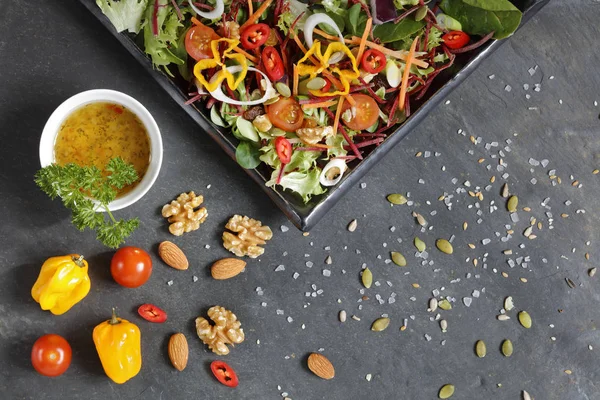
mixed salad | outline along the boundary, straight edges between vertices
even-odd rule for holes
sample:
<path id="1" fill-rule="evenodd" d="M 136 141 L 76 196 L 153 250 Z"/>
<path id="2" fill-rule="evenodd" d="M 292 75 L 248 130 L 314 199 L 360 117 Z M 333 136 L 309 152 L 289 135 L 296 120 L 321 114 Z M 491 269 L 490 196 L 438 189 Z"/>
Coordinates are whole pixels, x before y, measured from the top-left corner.
<path id="1" fill-rule="evenodd" d="M 190 84 L 189 104 L 202 101 L 214 124 L 228 128 L 239 141 L 236 151 L 237 162 L 243 167 L 251 169 L 263 164 L 272 169 L 271 178 L 266 184 L 295 192 L 306 202 L 340 182 L 350 163 L 362 159 L 367 151 L 385 141 L 388 135 L 411 114 L 411 107 L 424 97 L 433 81 L 443 70 L 453 66 L 456 55 L 476 48 L 492 38 L 501 39 L 510 36 L 520 24 L 521 12 L 507 0 L 443 0 L 427 4 L 422 0 L 264 0 L 97 0 L 97 4 L 117 29 L 138 35 L 154 66 L 171 76 L 179 75 Z"/>

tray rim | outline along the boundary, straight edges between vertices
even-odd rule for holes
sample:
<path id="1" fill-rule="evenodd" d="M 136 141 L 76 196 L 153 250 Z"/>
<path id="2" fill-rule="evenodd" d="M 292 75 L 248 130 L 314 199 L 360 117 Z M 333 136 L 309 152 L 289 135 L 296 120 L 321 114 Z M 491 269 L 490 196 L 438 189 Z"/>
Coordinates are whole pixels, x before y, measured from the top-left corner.
<path id="1" fill-rule="evenodd" d="M 319 201 L 313 206 L 297 207 L 285 198 L 292 196 L 289 192 L 268 187 L 264 184 L 270 177 L 263 175 L 259 169 L 244 170 L 262 189 L 267 195 L 296 227 L 302 231 L 310 231 L 324 216 L 363 176 L 416 127 L 420 124 L 434 108 L 476 70 L 478 66 L 508 40 L 492 40 L 487 44 L 449 80 L 429 96 L 425 102 L 401 125 L 393 131 L 383 143 L 371 151 L 336 187 L 328 189 L 327 193 L 319 197 Z M 184 104 L 188 99 L 176 83 L 163 72 L 153 68 L 151 61 L 127 34 L 117 32 L 110 21 L 104 15 L 94 0 L 78 0 L 103 25 L 144 68 L 152 77 L 183 110 L 235 161 L 235 146 L 232 135 L 225 135 L 225 131 L 211 123 L 195 104 L 189 105 Z M 551 0 L 532 0 L 532 4 L 523 11 L 523 16 L 519 29 L 523 26 Z"/>

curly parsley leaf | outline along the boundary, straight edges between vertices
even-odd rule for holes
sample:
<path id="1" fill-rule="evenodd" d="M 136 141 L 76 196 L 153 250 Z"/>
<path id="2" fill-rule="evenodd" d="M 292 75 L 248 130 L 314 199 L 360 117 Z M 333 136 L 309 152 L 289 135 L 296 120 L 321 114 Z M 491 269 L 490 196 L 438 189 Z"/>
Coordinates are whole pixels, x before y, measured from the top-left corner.
<path id="1" fill-rule="evenodd" d="M 139 226 L 139 220 L 136 218 L 128 220 L 116 220 L 107 206 L 117 197 L 117 190 L 135 182 L 138 178 L 137 172 L 131 164 L 127 164 L 120 158 L 112 158 L 103 171 L 93 166 L 80 166 L 72 163 L 62 166 L 53 164 L 43 168 L 35 174 L 35 184 L 52 199 L 60 197 L 65 207 L 72 211 L 72 222 L 75 227 L 82 231 L 87 228 L 97 231 L 97 239 L 109 247 L 116 248 Z M 107 219 L 103 213 L 97 212 L 100 208 L 104 209 L 109 218 Z"/>

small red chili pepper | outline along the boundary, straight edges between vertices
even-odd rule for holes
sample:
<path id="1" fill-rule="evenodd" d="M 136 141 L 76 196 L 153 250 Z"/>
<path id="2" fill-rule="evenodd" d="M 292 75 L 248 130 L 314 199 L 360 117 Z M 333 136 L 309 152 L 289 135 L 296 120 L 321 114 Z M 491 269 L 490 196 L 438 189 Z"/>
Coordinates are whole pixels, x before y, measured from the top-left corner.
<path id="1" fill-rule="evenodd" d="M 150 304 L 143 304 L 138 308 L 138 312 L 141 317 L 150 322 L 157 323 L 164 323 L 167 319 L 167 315 L 165 311 L 154 305 Z"/>
<path id="2" fill-rule="evenodd" d="M 275 139 L 275 146 L 276 152 L 282 164 L 287 164 L 291 161 L 292 151 L 292 146 L 290 142 L 284 136 L 280 136 Z"/>
<path id="3" fill-rule="evenodd" d="M 229 365 L 222 361 L 216 360 L 211 363 L 211 370 L 216 378 L 220 383 L 224 385 L 232 388 L 237 387 L 239 382 L 237 376 L 235 372 Z"/>
<path id="4" fill-rule="evenodd" d="M 259 47 L 265 43 L 269 37 L 271 29 L 267 24 L 261 23 L 257 23 L 259 24 L 254 24 L 246 28 L 241 34 L 241 42 L 244 48 L 250 50 L 255 49 Z"/>
<path id="5" fill-rule="evenodd" d="M 446 46 L 451 49 L 458 49 L 463 47 L 468 44 L 470 40 L 470 36 L 464 32 L 460 31 L 452 31 L 443 35 L 442 38 Z"/>
<path id="6" fill-rule="evenodd" d="M 264 71 L 267 75 L 272 81 L 276 81 L 280 79 L 284 76 L 285 72 L 282 60 L 280 55 L 276 49 L 272 46 L 268 46 L 263 49 L 261 56 Z"/>
<path id="7" fill-rule="evenodd" d="M 376 74 L 380 72 L 385 68 L 386 64 L 386 58 L 384 54 L 380 51 L 375 49 L 368 49 L 364 54 L 361 60 L 361 65 L 365 71 L 371 74 Z"/>

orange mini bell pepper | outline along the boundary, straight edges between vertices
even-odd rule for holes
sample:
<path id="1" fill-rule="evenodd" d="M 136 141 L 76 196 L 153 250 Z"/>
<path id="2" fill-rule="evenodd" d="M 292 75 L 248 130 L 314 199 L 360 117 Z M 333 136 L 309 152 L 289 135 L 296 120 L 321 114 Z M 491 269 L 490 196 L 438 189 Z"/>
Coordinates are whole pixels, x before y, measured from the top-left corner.
<path id="1" fill-rule="evenodd" d="M 93 331 L 93 340 L 104 370 L 107 376 L 117 383 L 120 384 L 124 383 L 138 374 L 141 368 L 141 334 L 139 328 L 134 324 L 126 320 L 117 317 L 115 310 L 113 307 L 111 319 L 103 322 L 95 327 Z"/>

